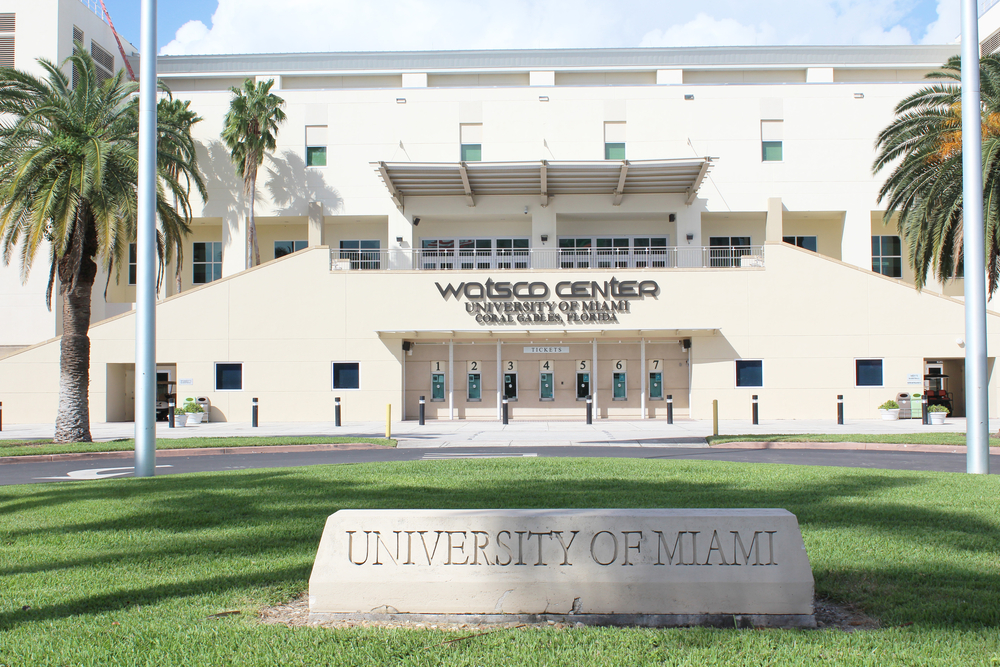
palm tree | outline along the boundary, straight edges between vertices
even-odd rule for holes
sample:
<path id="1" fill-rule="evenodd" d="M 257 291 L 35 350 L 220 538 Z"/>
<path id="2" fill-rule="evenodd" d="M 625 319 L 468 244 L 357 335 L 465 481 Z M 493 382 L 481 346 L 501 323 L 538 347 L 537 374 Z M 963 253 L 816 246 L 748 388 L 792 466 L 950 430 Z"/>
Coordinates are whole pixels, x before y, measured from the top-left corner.
<path id="1" fill-rule="evenodd" d="M 263 81 L 256 84 L 248 77 L 242 87 L 231 87 L 233 95 L 228 112 L 225 117 L 222 138 L 229 149 L 238 175 L 244 179 L 244 195 L 248 200 L 248 222 L 247 227 L 249 247 L 248 252 L 252 249 L 252 257 L 247 257 L 251 266 L 261 264 L 254 217 L 257 172 L 263 161 L 265 152 L 275 150 L 278 124 L 284 121 L 286 116 L 283 110 L 284 100 L 270 92 L 274 80 Z"/>
<path id="2" fill-rule="evenodd" d="M 938 83 L 919 90 L 901 101 L 895 108 L 896 118 L 879 135 L 876 141 L 877 156 L 873 168 L 874 173 L 889 169 L 889 174 L 879 193 L 878 202 L 886 201 L 885 224 L 890 224 L 895 215 L 899 235 L 907 249 L 917 288 L 925 286 L 929 270 L 941 282 L 962 276 L 962 220 L 961 62 L 955 55 L 938 71 L 927 74 L 928 79 L 943 79 L 956 83 Z M 985 238 L 990 296 L 996 291 L 1000 277 L 1000 56 L 987 54 L 980 61 L 982 116 Z"/>
<path id="3" fill-rule="evenodd" d="M 14 69 L 0 69 L 0 241 L 5 264 L 19 256 L 22 279 L 26 279 L 40 250 L 44 248 L 49 257 L 49 283 L 45 299 L 50 307 L 56 280 L 63 298 L 59 401 L 54 435 L 57 442 L 90 441 L 88 392 L 90 351 L 89 331 L 91 295 L 99 265 L 110 275 L 117 270 L 137 232 L 138 109 L 135 83 L 126 81 L 121 71 L 100 85 L 92 57 L 81 47 L 66 60 L 79 75 L 75 88 L 59 66 L 46 60 L 38 60 L 48 76 L 44 80 Z M 163 143 L 184 148 L 160 152 L 157 201 L 160 272 L 189 228 L 185 216 L 190 211 L 188 193 L 181 181 L 201 183 L 189 160 L 195 149 L 189 135 L 162 123 L 157 130 Z M 177 197 L 180 213 L 168 202 L 166 192 Z"/>
<path id="4" fill-rule="evenodd" d="M 197 158 L 191 133 L 191 128 L 203 119 L 190 109 L 190 102 L 166 97 L 159 100 L 157 112 L 158 125 L 178 131 L 184 138 L 183 142 L 174 141 L 172 134 L 160 133 L 158 144 L 158 154 L 173 156 L 178 161 L 170 162 L 162 161 L 158 169 L 172 179 L 184 179 L 185 189 L 189 191 L 192 184 L 197 188 L 202 199 L 207 201 L 208 195 L 197 165 Z M 176 247 L 177 257 L 175 267 L 175 286 L 178 294 L 181 290 L 181 280 L 183 265 L 182 243 L 177 239 L 166 243 L 170 247 Z M 186 222 L 190 221 L 191 211 L 186 202 L 174 196 L 174 210 L 180 208 Z M 178 163 L 189 165 L 189 169 L 182 171 Z"/>

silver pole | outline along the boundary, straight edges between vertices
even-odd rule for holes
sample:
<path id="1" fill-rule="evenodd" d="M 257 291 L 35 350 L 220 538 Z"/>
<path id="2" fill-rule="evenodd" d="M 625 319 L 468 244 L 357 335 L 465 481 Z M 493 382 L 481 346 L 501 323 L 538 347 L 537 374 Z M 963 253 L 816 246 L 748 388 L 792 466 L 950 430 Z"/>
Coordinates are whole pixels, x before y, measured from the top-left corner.
<path id="1" fill-rule="evenodd" d="M 157 262 L 155 245 L 156 227 L 155 209 L 156 197 L 157 84 L 156 56 L 156 0 L 141 0 L 141 46 L 139 108 L 137 264 L 136 311 L 135 464 L 135 477 L 154 476 L 156 443 L 155 420 L 156 386 L 155 324 L 156 274 Z"/>
<path id="2" fill-rule="evenodd" d="M 989 470 L 989 433 L 987 391 L 987 337 L 985 283 L 985 247 L 984 243 L 981 114 L 978 23 L 977 0 L 962 0 L 962 44 L 961 48 L 963 167 L 963 225 L 966 359 L 967 473 L 987 474 Z"/>

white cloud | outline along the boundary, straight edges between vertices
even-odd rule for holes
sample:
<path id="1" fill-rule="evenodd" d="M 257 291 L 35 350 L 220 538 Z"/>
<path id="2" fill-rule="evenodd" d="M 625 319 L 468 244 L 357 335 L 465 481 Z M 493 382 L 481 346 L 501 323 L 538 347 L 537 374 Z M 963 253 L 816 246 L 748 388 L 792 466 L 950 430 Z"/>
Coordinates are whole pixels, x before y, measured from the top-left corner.
<path id="1" fill-rule="evenodd" d="M 937 20 L 929 25 L 926 32 L 920 42 L 927 44 L 943 44 L 956 42 L 961 31 L 960 8 L 959 0 L 939 0 L 937 4 Z M 987 35 L 980 35 L 981 40 Z"/>
<path id="2" fill-rule="evenodd" d="M 914 36 L 899 23 L 916 11 L 917 0 L 714 0 L 698 3 L 667 0 L 285 0 L 219 0 L 209 28 L 197 20 L 184 24 L 161 54 L 468 49 L 785 44 L 911 44 Z M 940 17 L 924 39 L 931 41 L 951 41 L 935 36 L 950 31 L 951 9 L 959 0 L 937 0 Z"/>

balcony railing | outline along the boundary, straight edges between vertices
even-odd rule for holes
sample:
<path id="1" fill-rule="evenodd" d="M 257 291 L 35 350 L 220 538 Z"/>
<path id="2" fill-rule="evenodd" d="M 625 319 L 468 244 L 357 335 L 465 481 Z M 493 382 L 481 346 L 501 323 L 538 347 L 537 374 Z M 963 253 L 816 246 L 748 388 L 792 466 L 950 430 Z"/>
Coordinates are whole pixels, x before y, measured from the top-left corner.
<path id="1" fill-rule="evenodd" d="M 432 250 L 410 249 L 371 250 L 331 250 L 331 270 L 499 270 L 628 269 L 727 268 L 764 267 L 764 246 L 753 246 L 684 246 L 638 249 L 590 248 L 556 249 L 514 249 Z"/>

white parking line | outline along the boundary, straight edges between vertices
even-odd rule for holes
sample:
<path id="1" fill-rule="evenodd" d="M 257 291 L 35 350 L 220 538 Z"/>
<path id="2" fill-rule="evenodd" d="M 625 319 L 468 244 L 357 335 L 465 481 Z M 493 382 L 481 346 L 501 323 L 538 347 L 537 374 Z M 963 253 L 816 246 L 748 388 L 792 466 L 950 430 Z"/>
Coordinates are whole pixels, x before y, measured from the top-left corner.
<path id="1" fill-rule="evenodd" d="M 85 469 L 71 471 L 62 476 L 44 477 L 37 477 L 33 479 L 41 480 L 45 479 L 52 480 L 92 480 L 122 476 L 128 475 L 134 473 L 134 467 L 116 467 L 112 468 L 107 468 Z M 173 466 L 167 465 L 157 465 L 156 468 L 170 468 Z"/>

